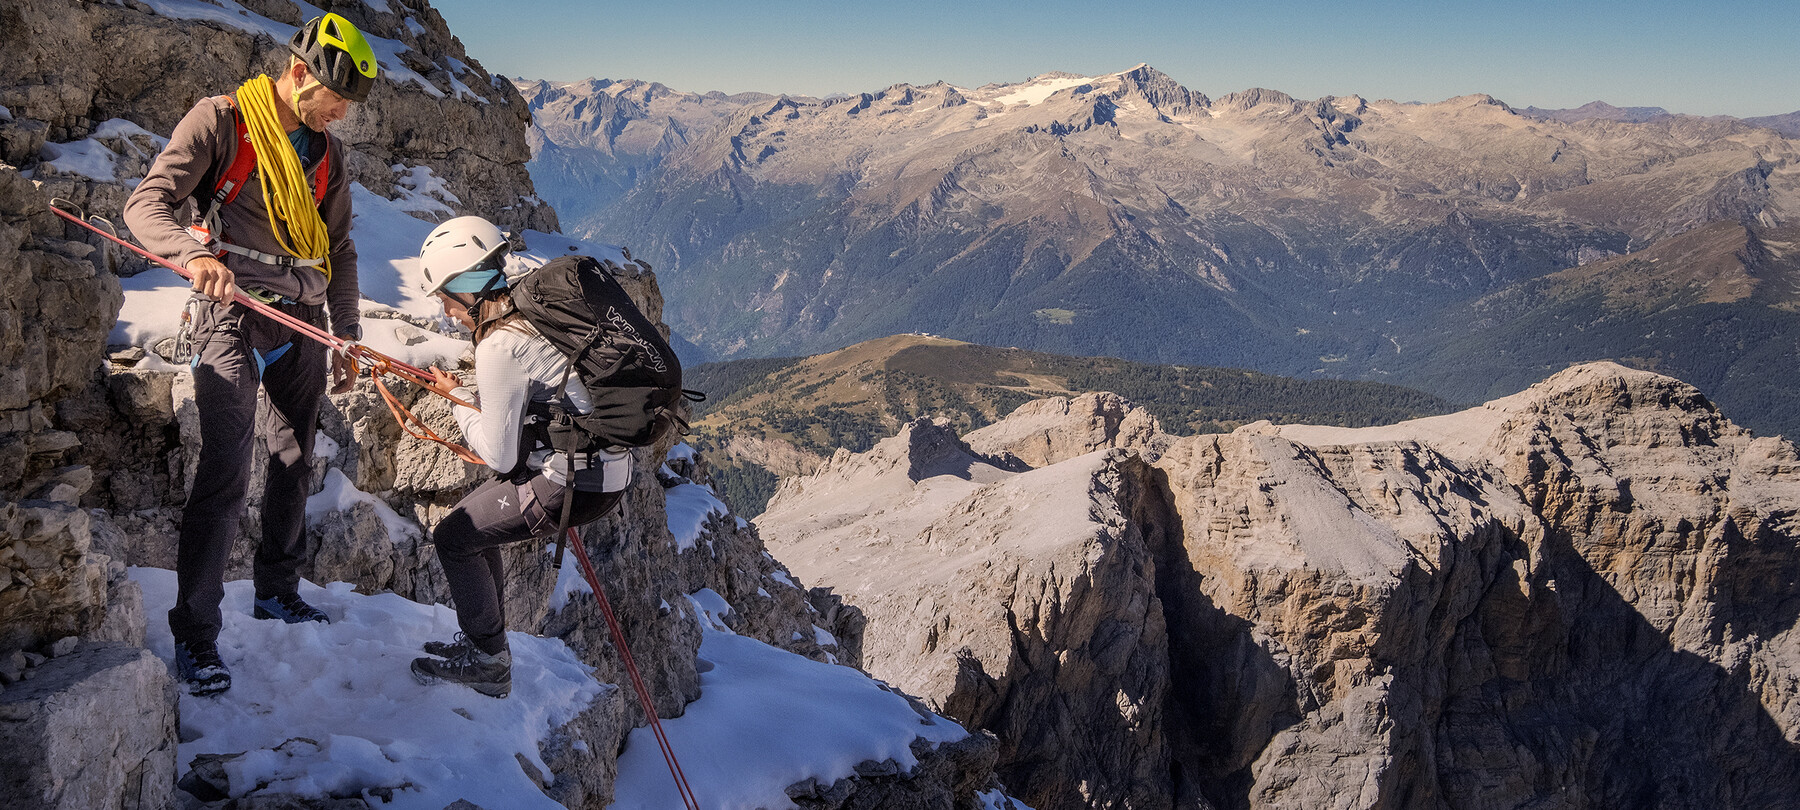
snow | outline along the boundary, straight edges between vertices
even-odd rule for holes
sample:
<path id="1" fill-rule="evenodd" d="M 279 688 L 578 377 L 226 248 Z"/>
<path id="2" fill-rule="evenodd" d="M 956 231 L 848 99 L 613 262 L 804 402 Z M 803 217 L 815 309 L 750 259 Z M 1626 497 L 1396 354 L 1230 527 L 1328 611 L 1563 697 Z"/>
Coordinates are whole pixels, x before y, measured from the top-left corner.
<path id="1" fill-rule="evenodd" d="M 325 474 L 321 491 L 307 498 L 306 513 L 309 520 L 316 520 L 331 512 L 346 512 L 359 503 L 368 503 L 372 505 L 387 531 L 390 542 L 409 536 L 416 538 L 423 537 L 423 532 L 417 524 L 403 518 L 385 503 L 375 496 L 357 489 L 344 473 L 336 467 L 331 467 Z"/>
<path id="2" fill-rule="evenodd" d="M 146 154 L 127 138 L 133 135 L 145 135 L 154 139 L 159 149 L 167 145 L 167 139 L 159 137 L 124 119 L 110 119 L 99 126 L 91 138 L 68 143 L 45 143 L 39 153 L 43 164 L 52 167 L 58 172 L 83 176 L 102 182 L 118 182 L 116 163 L 119 154 L 98 139 L 105 138 L 125 139 L 122 144 L 143 159 L 153 158 L 155 154 Z M 125 181 L 128 186 L 135 186 L 136 178 Z"/>
<path id="3" fill-rule="evenodd" d="M 856 763 L 891 759 L 908 771 L 918 763 L 910 744 L 919 736 L 938 744 L 964 739 L 968 734 L 960 725 L 938 715 L 920 716 L 907 701 L 851 668 L 816 662 L 735 634 L 713 618 L 730 609 L 717 593 L 704 589 L 688 597 L 705 618 L 699 657 L 710 666 L 701 673 L 702 696 L 679 717 L 661 723 L 700 806 L 722 810 L 797 807 L 784 792 L 787 786 L 813 778 L 826 785 L 853 774 Z M 648 810 L 682 806 L 681 802 L 649 728 L 633 730 L 622 756 L 613 809 Z"/>
<path id="4" fill-rule="evenodd" d="M 191 367 L 187 365 L 179 365 L 170 363 L 152 350 L 147 350 L 144 358 L 138 362 L 135 368 L 144 371 L 170 371 L 178 373 L 191 373 Z"/>
<path id="5" fill-rule="evenodd" d="M 789 587 L 799 589 L 799 587 L 789 576 L 786 572 L 777 570 L 771 573 L 770 578 Z"/>
<path id="6" fill-rule="evenodd" d="M 460 204 L 461 200 L 451 191 L 446 183 L 435 176 L 430 165 L 421 165 L 409 168 L 402 164 L 396 164 L 390 167 L 398 176 L 396 185 L 401 194 L 400 198 L 393 201 L 397 207 L 409 214 L 423 214 L 445 218 L 455 216 L 455 210 L 445 203 Z"/>
<path id="7" fill-rule="evenodd" d="M 679 442 L 670 449 L 665 459 L 672 461 L 685 461 L 692 462 L 695 460 L 697 452 L 693 447 L 684 442 Z"/>
<path id="8" fill-rule="evenodd" d="M 1020 104 L 1035 105 L 1043 102 L 1056 92 L 1094 82 L 1094 79 L 1088 77 L 1042 78 L 1017 86 L 1015 91 L 993 99 L 990 103 L 1009 106 Z"/>
<path id="9" fill-rule="evenodd" d="M 409 16 L 405 20 L 405 27 L 416 37 L 424 36 L 427 32 L 426 28 L 414 18 Z"/>
<path id="10" fill-rule="evenodd" d="M 687 482 L 665 490 L 668 527 L 675 539 L 679 552 L 694 548 L 704 531 L 707 521 L 715 515 L 728 515 L 729 509 L 710 489 L 698 484 Z"/>
<path id="11" fill-rule="evenodd" d="M 0 105 L 0 120 L 13 120 L 13 117 L 9 109 L 2 105 Z"/>
<path id="12" fill-rule="evenodd" d="M 125 294 L 122 307 L 108 337 L 109 345 L 129 345 L 150 348 L 164 338 L 174 336 L 178 329 L 181 312 L 192 292 L 189 283 L 164 268 L 152 269 L 120 280 Z"/>
<path id="13" fill-rule="evenodd" d="M 1006 796 L 1002 790 L 990 790 L 976 794 L 976 798 L 981 803 L 977 805 L 978 810 L 1033 810 L 1021 802 Z"/>
<path id="14" fill-rule="evenodd" d="M 813 625 L 815 639 L 815 643 L 822 647 L 833 647 L 838 645 L 834 635 L 817 625 Z"/>
<path id="15" fill-rule="evenodd" d="M 453 611 L 446 607 L 419 605 L 392 594 L 359 595 L 345 582 L 322 588 L 303 580 L 300 595 L 332 617 L 332 624 L 287 624 L 250 618 L 253 589 L 248 581 L 227 582 L 220 653 L 233 674 L 233 688 L 215 698 L 180 697 L 182 740 L 176 758 L 182 774 L 198 754 L 249 752 L 226 769 L 236 797 L 267 781 L 270 792 L 356 796 L 371 788 L 400 787 L 385 808 L 437 810 L 462 798 L 484 807 L 555 808 L 514 759 L 520 755 L 542 774 L 548 773 L 538 751 L 539 741 L 614 686 L 599 684 L 561 641 L 509 633 L 514 661 L 512 696 L 500 701 L 452 684 L 418 685 L 407 668 L 424 641 L 449 639 L 457 629 Z M 177 593 L 173 571 L 132 567 L 129 576 L 143 587 L 150 650 L 172 661 L 173 645 L 165 617 Z M 317 740 L 317 746 L 297 743 L 275 750 L 293 737 Z"/>
<path id="16" fill-rule="evenodd" d="M 552 613 L 561 611 L 568 603 L 572 594 L 583 593 L 592 594 L 593 590 L 583 574 L 572 548 L 565 547 L 556 582 L 549 601 L 549 608 Z M 554 555 L 556 544 L 553 537 L 545 550 L 546 555 Z M 664 604 L 665 610 L 667 605 L 665 600 Z"/>

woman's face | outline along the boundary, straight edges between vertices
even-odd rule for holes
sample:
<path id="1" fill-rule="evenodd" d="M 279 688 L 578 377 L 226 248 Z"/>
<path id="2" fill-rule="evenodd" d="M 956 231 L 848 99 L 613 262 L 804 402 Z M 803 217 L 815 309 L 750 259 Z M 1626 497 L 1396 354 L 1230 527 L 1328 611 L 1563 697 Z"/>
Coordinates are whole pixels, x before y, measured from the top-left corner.
<path id="1" fill-rule="evenodd" d="M 474 324 L 472 316 L 467 306 L 448 294 L 440 291 L 434 295 L 440 300 L 445 314 L 473 332 Z"/>

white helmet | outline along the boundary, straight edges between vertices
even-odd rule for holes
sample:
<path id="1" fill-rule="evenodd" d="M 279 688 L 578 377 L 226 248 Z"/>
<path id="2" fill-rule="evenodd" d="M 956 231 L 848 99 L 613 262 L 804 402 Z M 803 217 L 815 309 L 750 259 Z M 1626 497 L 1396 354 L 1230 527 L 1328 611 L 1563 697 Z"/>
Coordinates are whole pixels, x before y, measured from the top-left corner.
<path id="1" fill-rule="evenodd" d="M 438 292 L 475 293 L 507 287 L 501 259 L 510 247 L 505 235 L 492 223 L 479 216 L 462 216 L 441 223 L 425 240 L 420 250 L 420 264 L 424 277 L 422 287 L 428 296 Z"/>

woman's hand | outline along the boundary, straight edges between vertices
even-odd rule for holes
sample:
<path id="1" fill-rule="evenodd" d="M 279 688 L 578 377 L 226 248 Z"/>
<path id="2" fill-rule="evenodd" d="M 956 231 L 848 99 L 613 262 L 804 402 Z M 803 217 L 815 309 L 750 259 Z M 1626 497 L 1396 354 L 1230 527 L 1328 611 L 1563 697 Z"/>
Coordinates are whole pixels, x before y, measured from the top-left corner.
<path id="1" fill-rule="evenodd" d="M 434 382 L 442 391 L 448 392 L 462 386 L 462 382 L 459 377 L 434 365 L 427 370 L 432 374 Z"/>

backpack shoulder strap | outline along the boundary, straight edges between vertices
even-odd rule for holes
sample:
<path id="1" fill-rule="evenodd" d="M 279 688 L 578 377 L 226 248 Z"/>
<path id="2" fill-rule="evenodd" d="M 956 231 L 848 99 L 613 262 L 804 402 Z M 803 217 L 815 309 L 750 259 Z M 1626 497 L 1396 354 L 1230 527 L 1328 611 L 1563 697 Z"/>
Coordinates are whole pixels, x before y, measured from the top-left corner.
<path id="1" fill-rule="evenodd" d="M 230 96 L 225 96 L 233 111 L 235 126 L 236 153 L 230 165 L 220 176 L 209 205 L 208 217 L 220 207 L 233 201 L 255 168 L 257 156 L 244 119 L 235 102 Z"/>
<path id="2" fill-rule="evenodd" d="M 323 154 L 314 172 L 314 194 L 315 206 L 322 204 L 325 195 L 330 172 L 331 156 L 333 140 L 328 132 L 320 132 L 325 137 L 326 145 Z"/>

